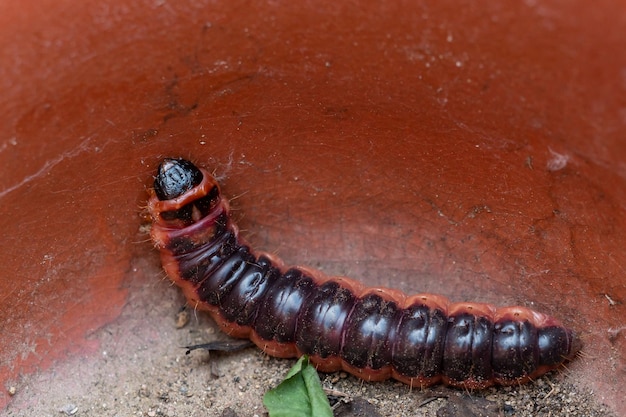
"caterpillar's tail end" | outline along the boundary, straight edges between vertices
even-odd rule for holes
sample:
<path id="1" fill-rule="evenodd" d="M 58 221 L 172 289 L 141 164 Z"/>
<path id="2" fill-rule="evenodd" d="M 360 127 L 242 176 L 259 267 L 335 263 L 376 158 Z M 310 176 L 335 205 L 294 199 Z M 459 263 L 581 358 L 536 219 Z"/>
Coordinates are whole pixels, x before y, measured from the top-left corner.
<path id="1" fill-rule="evenodd" d="M 569 329 L 559 325 L 553 325 L 544 327 L 539 329 L 538 340 L 539 366 L 553 368 L 561 365 L 564 361 L 573 359 L 582 346 L 582 342 L 575 332 Z"/>
<path id="2" fill-rule="evenodd" d="M 584 345 L 582 340 L 579 334 L 572 330 L 570 330 L 571 343 L 570 348 L 570 353 L 568 359 L 572 359 L 576 356 L 581 352 Z"/>
<path id="3" fill-rule="evenodd" d="M 166 158 L 161 163 L 158 168 L 154 183 L 154 190 L 157 197 L 160 201 L 169 200 L 176 198 L 198 185 L 202 180 L 203 176 L 200 170 L 194 164 L 187 160 L 180 158 Z"/>

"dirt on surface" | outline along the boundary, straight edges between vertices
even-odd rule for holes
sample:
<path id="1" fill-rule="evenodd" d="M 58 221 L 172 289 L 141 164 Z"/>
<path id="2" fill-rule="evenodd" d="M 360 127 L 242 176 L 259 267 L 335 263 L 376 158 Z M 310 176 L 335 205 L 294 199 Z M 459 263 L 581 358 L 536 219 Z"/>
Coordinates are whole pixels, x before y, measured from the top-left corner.
<path id="1" fill-rule="evenodd" d="M 171 286 L 167 280 L 145 279 L 154 269 L 153 260 L 136 259 L 130 273 L 130 298 L 118 320 L 97 331 L 93 336 L 100 344 L 98 355 L 75 356 L 43 372 L 28 376 L 6 388 L 14 392 L 12 401 L 2 414 L 8 417 L 99 416 L 169 416 L 266 416 L 267 412 L 262 403 L 263 394 L 278 384 L 295 361 L 268 357 L 255 347 L 228 353 L 210 353 L 199 350 L 186 354 L 185 346 L 226 338 L 207 315 L 188 308 L 189 322 L 182 327 L 180 312 L 186 303 L 179 290 Z M 576 387 L 567 372 L 553 373 L 532 383 L 517 387 L 503 387 L 474 392 L 469 392 L 438 386 L 417 390 L 395 381 L 367 383 L 342 372 L 320 375 L 323 385 L 328 391 L 337 416 L 552 416 L 612 416 L 608 408 L 594 402 L 592 393 Z"/>

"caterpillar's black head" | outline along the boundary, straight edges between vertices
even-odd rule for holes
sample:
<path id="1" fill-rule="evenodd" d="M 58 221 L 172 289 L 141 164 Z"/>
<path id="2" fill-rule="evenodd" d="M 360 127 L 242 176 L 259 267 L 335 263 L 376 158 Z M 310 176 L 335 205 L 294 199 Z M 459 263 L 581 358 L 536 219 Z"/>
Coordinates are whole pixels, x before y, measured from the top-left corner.
<path id="1" fill-rule="evenodd" d="M 159 200 L 170 200 L 180 196 L 199 184 L 202 180 L 203 176 L 200 170 L 194 164 L 187 160 L 181 158 L 177 159 L 171 158 L 167 158 L 159 165 L 154 182 L 154 191 Z"/>

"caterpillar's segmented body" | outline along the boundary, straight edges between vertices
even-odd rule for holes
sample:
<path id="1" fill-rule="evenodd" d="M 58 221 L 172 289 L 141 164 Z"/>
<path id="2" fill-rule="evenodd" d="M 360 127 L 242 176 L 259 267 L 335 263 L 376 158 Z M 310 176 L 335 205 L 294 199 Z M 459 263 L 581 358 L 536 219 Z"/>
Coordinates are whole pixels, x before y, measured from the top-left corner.
<path id="1" fill-rule="evenodd" d="M 452 303 L 442 296 L 427 294 L 408 296 L 399 291 L 385 288 L 368 288 L 356 281 L 345 277 L 327 277 L 319 272 L 300 267 L 285 268 L 279 260 L 269 254 L 255 252 L 243 241 L 230 217 L 228 202 L 221 195 L 217 181 L 206 171 L 183 159 L 165 159 L 159 167 L 148 206 L 153 220 L 151 236 L 161 255 L 163 266 L 170 278 L 181 287 L 191 304 L 209 312 L 225 332 L 235 337 L 248 338 L 271 356 L 293 357 L 307 353 L 321 371 L 333 371 L 342 369 L 366 380 L 382 380 L 391 377 L 414 386 L 424 386 L 439 382 L 465 388 L 482 388 L 495 384 L 510 385 L 524 382 L 558 367 L 576 353 L 579 343 L 572 332 L 553 318 L 523 307 L 496 308 L 490 305 L 477 303 Z"/>

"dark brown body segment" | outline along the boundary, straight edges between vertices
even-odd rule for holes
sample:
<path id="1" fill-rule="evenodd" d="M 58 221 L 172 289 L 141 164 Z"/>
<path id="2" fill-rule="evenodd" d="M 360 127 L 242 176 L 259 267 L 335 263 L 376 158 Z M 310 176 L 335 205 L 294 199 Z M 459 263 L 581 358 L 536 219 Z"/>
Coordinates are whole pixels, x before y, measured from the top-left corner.
<path id="1" fill-rule="evenodd" d="M 497 308 L 479 303 L 452 303 L 439 295 L 421 294 L 410 296 L 387 288 L 366 288 L 356 281 L 343 277 L 328 277 L 305 268 L 284 268 L 281 262 L 268 254 L 254 252 L 241 238 L 229 215 L 228 202 L 221 196 L 217 182 L 207 172 L 182 159 L 166 159 L 159 168 L 155 182 L 155 190 L 148 203 L 153 222 L 151 234 L 156 247 L 160 250 L 164 268 L 172 280 L 181 287 L 192 304 L 211 313 L 222 329 L 233 336 L 249 338 L 270 355 L 286 357 L 308 354 L 320 370 L 329 371 L 343 369 L 367 380 L 380 380 L 392 377 L 414 386 L 440 382 L 466 388 L 481 388 L 495 384 L 509 385 L 524 382 L 559 366 L 577 352 L 577 343 L 572 331 L 562 326 L 556 319 L 522 307 Z"/>

